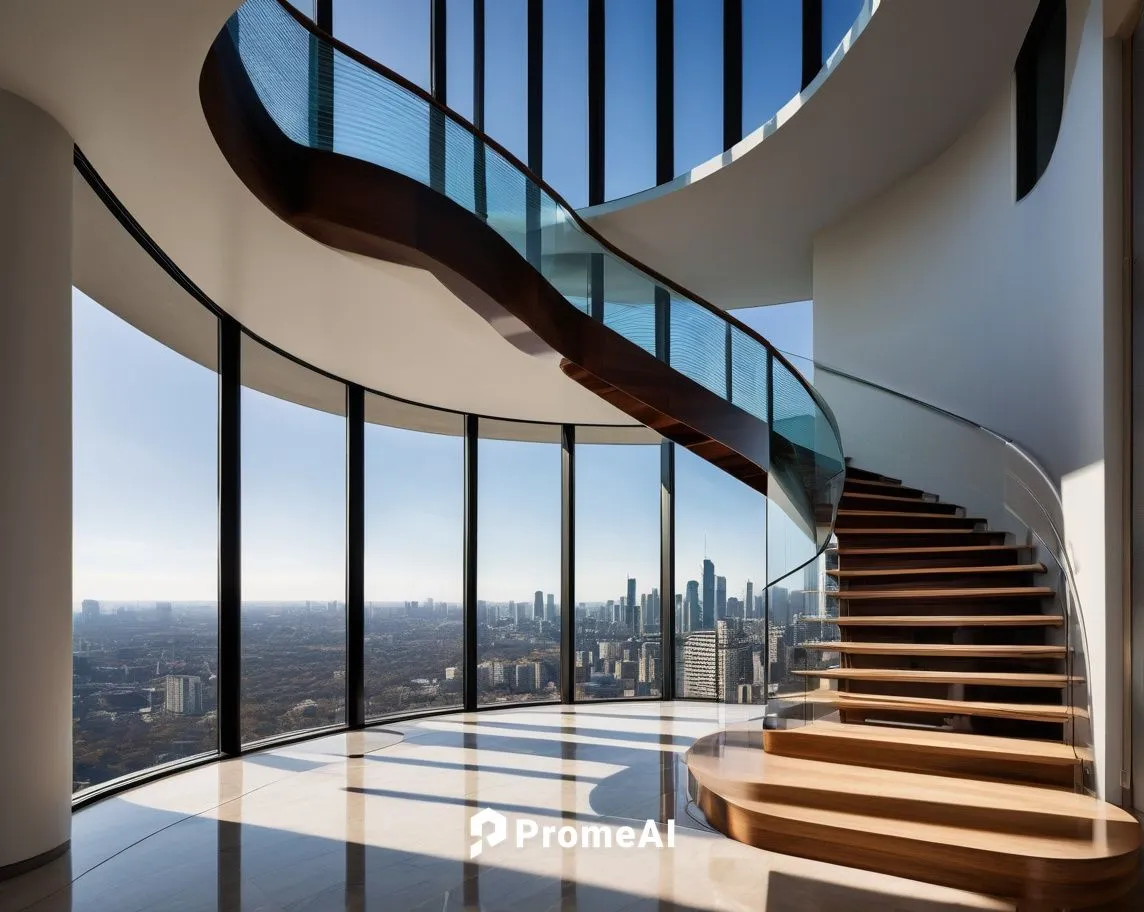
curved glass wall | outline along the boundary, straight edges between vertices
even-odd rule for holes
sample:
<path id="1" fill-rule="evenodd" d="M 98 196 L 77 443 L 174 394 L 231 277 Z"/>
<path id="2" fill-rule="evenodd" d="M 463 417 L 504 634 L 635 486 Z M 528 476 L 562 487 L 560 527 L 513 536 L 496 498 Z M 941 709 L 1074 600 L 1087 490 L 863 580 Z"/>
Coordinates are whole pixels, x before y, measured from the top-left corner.
<path id="1" fill-rule="evenodd" d="M 297 364 L 244 335 L 242 343 L 242 553 L 242 738 L 245 743 L 345 722 L 346 715 L 346 430 L 344 385 Z"/>
<path id="2" fill-rule="evenodd" d="M 490 704 L 560 699 L 560 645 L 561 515 L 561 451 L 559 427 L 482 419 L 479 424 L 478 464 L 477 581 L 477 687 L 479 704 Z"/>
<path id="3" fill-rule="evenodd" d="M 204 309 L 182 299 L 173 283 L 155 269 L 150 319 L 168 319 L 178 324 L 181 352 L 168 347 L 73 288 L 73 741 L 74 789 L 79 791 L 131 773 L 217 750 L 216 676 L 218 669 L 217 572 L 217 320 Z M 148 315 L 133 312 L 133 302 L 114 302 L 116 309 L 148 325 Z"/>
<path id="4" fill-rule="evenodd" d="M 426 89 L 524 161 L 575 208 L 617 199 L 656 185 L 700 165 L 768 121 L 812 80 L 870 0 L 742 0 L 733 4 L 709 0 L 539 0 L 539 16 L 526 0 L 443 0 L 444 24 L 433 23 L 432 0 L 289 0 L 312 19 L 314 4 L 332 6 L 335 37 Z M 432 77 L 433 28 L 443 28 L 444 65 Z M 529 111 L 539 115 L 539 157 L 529 152 Z M 594 127 L 589 113 L 595 104 L 602 114 Z M 540 66 L 530 68 L 529 55 L 540 55 Z"/>
<path id="5" fill-rule="evenodd" d="M 461 708 L 463 696 L 463 580 L 464 424 L 462 415 L 410 406 L 376 395 L 366 396 L 364 447 L 365 453 L 364 624 L 365 716 L 373 718 L 428 709 Z"/>
<path id="6" fill-rule="evenodd" d="M 575 679 L 577 700 L 660 696 L 662 692 L 662 666 L 660 624 L 660 444 L 587 443 L 577 441 L 575 456 L 575 582 L 576 602 L 575 629 Z"/>

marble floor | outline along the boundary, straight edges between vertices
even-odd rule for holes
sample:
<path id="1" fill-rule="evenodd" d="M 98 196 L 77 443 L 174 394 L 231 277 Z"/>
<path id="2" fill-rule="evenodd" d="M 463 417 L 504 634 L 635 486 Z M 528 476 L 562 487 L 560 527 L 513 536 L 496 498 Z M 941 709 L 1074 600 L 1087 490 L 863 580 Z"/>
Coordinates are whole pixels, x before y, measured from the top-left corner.
<path id="1" fill-rule="evenodd" d="M 684 752 L 695 739 L 744 718 L 746 707 L 656 702 L 519 708 L 435 717 L 320 738 L 186 771 L 93 804 L 76 814 L 70 856 L 0 886 L 0 910 L 135 912 L 378 910 L 623 910 L 900 910 L 1009 909 L 1011 905 L 991 898 L 753 849 L 710 830 L 687 797 Z M 555 829 L 544 847 L 543 827 L 565 827 L 568 840 L 584 825 L 644 828 L 648 819 L 664 843 L 673 819 L 674 847 L 590 847 L 560 848 Z M 508 838 L 471 858 L 470 818 L 486 807 L 507 817 Z M 521 821 L 535 821 L 538 833 L 518 847 L 514 836 Z"/>

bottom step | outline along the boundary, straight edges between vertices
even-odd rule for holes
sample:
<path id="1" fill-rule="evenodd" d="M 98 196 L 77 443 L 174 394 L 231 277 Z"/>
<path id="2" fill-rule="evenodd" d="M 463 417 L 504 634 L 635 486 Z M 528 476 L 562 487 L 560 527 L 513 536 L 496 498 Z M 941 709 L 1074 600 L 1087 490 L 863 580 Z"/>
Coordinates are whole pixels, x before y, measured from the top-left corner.
<path id="1" fill-rule="evenodd" d="M 764 732 L 763 745 L 768 754 L 868 767 L 1072 789 L 1080 776 L 1083 759 L 1064 743 L 919 729 L 877 727 L 821 721 L 801 726 Z"/>
<path id="2" fill-rule="evenodd" d="M 1112 901 L 1130 890 L 1136 879 L 1140 826 L 1129 813 L 1097 799 L 1058 789 L 901 772 L 776 756 L 764 752 L 760 732 L 728 730 L 698 740 L 687 753 L 690 793 L 713 827 L 734 839 L 767 850 L 895 875 L 1054 908 L 1079 907 Z"/>

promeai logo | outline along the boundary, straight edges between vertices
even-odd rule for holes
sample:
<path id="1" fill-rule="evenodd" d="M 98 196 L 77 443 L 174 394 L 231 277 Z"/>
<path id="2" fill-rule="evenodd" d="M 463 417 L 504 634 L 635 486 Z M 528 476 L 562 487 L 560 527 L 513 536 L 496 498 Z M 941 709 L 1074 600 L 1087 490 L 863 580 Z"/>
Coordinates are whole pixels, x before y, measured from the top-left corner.
<path id="1" fill-rule="evenodd" d="M 642 827 L 601 824 L 560 825 L 546 824 L 530 817 L 518 817 L 513 822 L 514 846 L 519 849 L 537 840 L 542 848 L 583 849 L 610 849 L 675 848 L 675 820 L 670 818 L 664 828 L 654 819 L 647 819 Z M 490 808 L 483 808 L 470 818 L 469 832 L 474 841 L 470 848 L 470 858 L 475 858 L 482 854 L 486 845 L 493 847 L 505 841 L 508 834 L 509 821 L 506 816 Z"/>
<path id="2" fill-rule="evenodd" d="M 470 858 L 476 858 L 482 853 L 486 840 L 490 847 L 496 846 L 505 840 L 507 831 L 507 818 L 502 814 L 490 808 L 484 808 L 470 819 L 469 835 L 475 839 L 470 849 Z M 485 834 L 486 827 L 491 829 L 486 838 Z"/>

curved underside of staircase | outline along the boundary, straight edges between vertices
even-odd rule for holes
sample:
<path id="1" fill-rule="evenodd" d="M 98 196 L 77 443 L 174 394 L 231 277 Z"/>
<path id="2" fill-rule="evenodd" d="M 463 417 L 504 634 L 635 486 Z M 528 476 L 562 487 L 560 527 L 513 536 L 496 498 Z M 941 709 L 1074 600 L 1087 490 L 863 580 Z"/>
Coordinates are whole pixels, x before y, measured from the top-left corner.
<path id="1" fill-rule="evenodd" d="M 513 344 L 528 354 L 557 356 L 565 373 L 643 424 L 689 449 L 760 492 L 767 493 L 771 436 L 767 424 L 713 392 L 568 303 L 564 296 L 487 223 L 421 182 L 380 166 L 330 151 L 301 146 L 284 135 L 263 107 L 233 46 L 223 33 L 211 48 L 200 77 L 200 95 L 207 120 L 225 157 L 249 189 L 270 209 L 302 233 L 334 248 L 427 270 Z M 784 462 L 797 474 L 799 464 L 814 465 L 815 453 L 790 452 Z"/>

